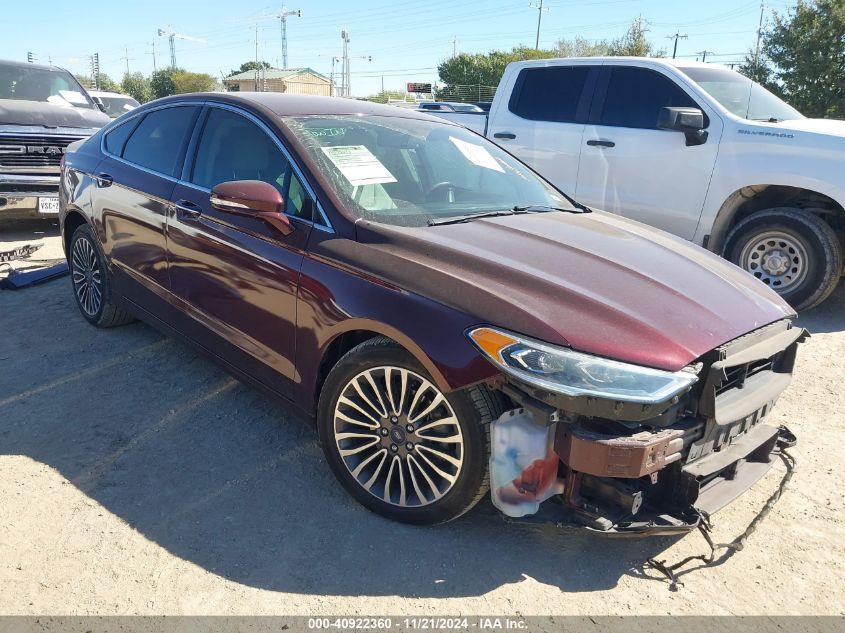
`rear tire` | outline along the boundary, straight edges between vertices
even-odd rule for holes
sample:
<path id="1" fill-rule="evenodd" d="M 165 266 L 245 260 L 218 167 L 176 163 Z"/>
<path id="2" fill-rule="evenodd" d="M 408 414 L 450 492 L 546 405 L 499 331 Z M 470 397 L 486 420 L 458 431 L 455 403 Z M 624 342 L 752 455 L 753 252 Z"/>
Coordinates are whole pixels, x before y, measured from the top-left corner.
<path id="1" fill-rule="evenodd" d="M 797 310 L 806 310 L 819 304 L 834 291 L 843 269 L 842 246 L 837 235 L 825 221 L 811 211 L 788 207 L 778 207 L 757 212 L 738 222 L 728 234 L 725 245 L 724 256 L 771 287 Z"/>
<path id="2" fill-rule="evenodd" d="M 320 395 L 317 418 L 320 440 L 328 463 L 338 480 L 355 499 L 370 510 L 391 519 L 412 524 L 437 524 L 455 519 L 473 507 L 489 488 L 489 424 L 501 415 L 505 408 L 502 396 L 482 385 L 450 393 L 442 393 L 430 376 L 411 354 L 389 339 L 379 337 L 367 341 L 350 350 L 329 373 Z"/>
<path id="3" fill-rule="evenodd" d="M 68 260 L 72 286 L 77 305 L 84 318 L 97 327 L 110 328 L 131 322 L 135 319 L 117 303 L 113 297 L 111 282 L 103 254 L 92 230 L 86 223 L 76 229 L 71 238 L 68 254 Z"/>

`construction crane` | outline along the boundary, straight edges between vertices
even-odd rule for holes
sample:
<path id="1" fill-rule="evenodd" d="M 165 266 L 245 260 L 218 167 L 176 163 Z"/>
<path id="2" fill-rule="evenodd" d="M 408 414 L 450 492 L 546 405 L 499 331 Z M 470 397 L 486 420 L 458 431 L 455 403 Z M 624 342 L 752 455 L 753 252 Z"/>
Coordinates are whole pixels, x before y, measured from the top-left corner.
<path id="1" fill-rule="evenodd" d="M 177 39 L 201 43 L 205 43 L 205 40 L 178 33 L 175 32 L 170 25 L 163 28 L 158 29 L 158 36 L 168 37 L 169 41 L 171 62 L 171 68 L 175 69 L 176 67 L 175 40 Z"/>

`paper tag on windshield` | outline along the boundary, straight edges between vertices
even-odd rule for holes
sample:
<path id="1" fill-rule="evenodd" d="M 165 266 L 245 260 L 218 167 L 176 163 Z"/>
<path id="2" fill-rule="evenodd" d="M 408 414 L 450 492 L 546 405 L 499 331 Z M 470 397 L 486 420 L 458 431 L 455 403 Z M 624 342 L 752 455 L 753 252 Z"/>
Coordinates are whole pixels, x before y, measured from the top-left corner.
<path id="1" fill-rule="evenodd" d="M 322 147 L 321 149 L 341 172 L 346 179 L 354 186 L 372 184 L 397 182 L 397 180 L 369 149 L 362 145 L 346 146 Z"/>
<path id="2" fill-rule="evenodd" d="M 460 139 L 450 136 L 449 139 L 466 158 L 474 164 L 483 167 L 504 173 L 504 169 L 501 166 L 485 147 L 464 141 Z"/>
<path id="3" fill-rule="evenodd" d="M 83 105 L 88 105 L 88 101 L 86 99 L 84 95 L 77 91 L 59 90 L 59 95 L 68 102 L 72 104 Z"/>

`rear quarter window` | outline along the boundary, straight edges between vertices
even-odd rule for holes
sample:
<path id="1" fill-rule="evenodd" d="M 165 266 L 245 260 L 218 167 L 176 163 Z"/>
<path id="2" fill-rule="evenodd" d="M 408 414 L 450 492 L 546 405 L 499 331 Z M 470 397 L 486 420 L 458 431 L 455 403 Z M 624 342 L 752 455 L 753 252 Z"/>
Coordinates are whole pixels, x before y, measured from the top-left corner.
<path id="1" fill-rule="evenodd" d="M 121 155 L 126 141 L 135 127 L 138 121 L 133 119 L 115 127 L 107 132 L 104 137 L 104 142 L 106 151 L 117 156 Z"/>
<path id="2" fill-rule="evenodd" d="M 510 111 L 523 118 L 536 121 L 559 122 L 576 122 L 579 106 L 591 67 L 587 66 L 560 66 L 556 67 L 532 68 L 522 69 L 509 104 Z"/>

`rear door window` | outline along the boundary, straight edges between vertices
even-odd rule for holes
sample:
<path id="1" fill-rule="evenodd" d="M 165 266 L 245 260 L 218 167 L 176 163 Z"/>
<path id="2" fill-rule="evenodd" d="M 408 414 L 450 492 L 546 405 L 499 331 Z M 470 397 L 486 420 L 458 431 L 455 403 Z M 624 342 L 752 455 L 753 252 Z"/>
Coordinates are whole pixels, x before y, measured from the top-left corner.
<path id="1" fill-rule="evenodd" d="M 525 119 L 550 122 L 576 122 L 581 101 L 591 67 L 580 65 L 536 68 L 530 68 L 522 70 L 518 79 L 509 106 L 510 111 Z"/>
<path id="2" fill-rule="evenodd" d="M 199 110 L 198 106 L 176 106 L 153 111 L 146 115 L 130 136 L 123 151 L 123 158 L 132 163 L 174 178 L 180 172 L 186 142 L 192 131 L 194 122 Z"/>
<path id="3" fill-rule="evenodd" d="M 657 129 L 657 123 L 660 111 L 663 107 L 699 107 L 689 95 L 668 77 L 650 69 L 629 67 L 613 67 L 611 72 L 600 120 L 600 125 L 644 129 Z"/>

